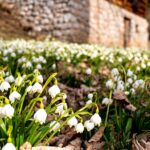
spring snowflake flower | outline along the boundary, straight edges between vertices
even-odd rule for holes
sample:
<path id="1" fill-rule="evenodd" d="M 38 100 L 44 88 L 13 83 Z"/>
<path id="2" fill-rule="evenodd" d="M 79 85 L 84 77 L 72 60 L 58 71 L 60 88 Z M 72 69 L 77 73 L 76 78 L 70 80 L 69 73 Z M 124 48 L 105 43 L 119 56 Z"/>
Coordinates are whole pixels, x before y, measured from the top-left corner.
<path id="1" fill-rule="evenodd" d="M 57 130 L 60 127 L 60 123 L 59 122 L 53 121 L 50 123 L 50 129 L 52 127 L 51 131 L 54 131 Z M 55 125 L 54 125 L 55 124 Z M 52 126 L 53 126 L 53 127 Z"/>
<path id="2" fill-rule="evenodd" d="M 88 94 L 88 99 L 92 100 L 93 96 L 93 94 L 91 93 Z"/>
<path id="3" fill-rule="evenodd" d="M 86 122 L 85 120 L 84 126 L 87 130 L 88 131 L 92 131 L 90 130 L 94 129 L 94 123 L 89 120 L 87 120 Z"/>
<path id="4" fill-rule="evenodd" d="M 57 85 L 53 85 L 53 86 L 49 88 L 48 93 L 49 91 L 49 96 L 50 94 L 53 99 L 58 93 L 59 95 L 60 91 L 60 90 L 58 86 Z"/>
<path id="5" fill-rule="evenodd" d="M 58 104 L 56 108 L 55 113 L 59 113 L 57 114 L 62 115 L 64 114 L 66 109 L 67 109 L 67 104 L 65 103 L 62 103 Z M 65 116 L 66 117 L 68 114 L 65 115 Z"/>
<path id="6" fill-rule="evenodd" d="M 7 81 L 3 81 L 0 85 L 0 89 L 2 92 L 7 91 L 8 91 L 9 87 L 10 89 L 10 85 Z"/>
<path id="7" fill-rule="evenodd" d="M 69 120 L 68 120 L 67 124 L 68 124 L 70 128 L 77 125 L 78 121 L 76 117 L 75 116 L 73 117 Z"/>
<path id="8" fill-rule="evenodd" d="M 10 83 L 13 83 L 15 80 L 13 76 L 11 75 L 7 77 L 6 76 L 5 81 L 6 81 Z"/>
<path id="9" fill-rule="evenodd" d="M 27 92 L 30 94 L 34 93 L 32 92 L 32 88 L 31 84 L 28 88 L 27 86 Z"/>
<path id="10" fill-rule="evenodd" d="M 101 119 L 101 118 L 98 113 L 96 113 L 91 117 L 90 121 L 91 119 L 91 123 L 92 121 L 96 127 L 96 125 L 99 126 L 100 126 L 102 120 Z"/>
<path id="11" fill-rule="evenodd" d="M 43 83 L 43 76 L 42 75 L 38 75 L 37 79 L 39 83 Z"/>
<path id="12" fill-rule="evenodd" d="M 40 83 L 36 82 L 32 87 L 31 91 L 34 93 L 37 93 L 35 92 L 40 93 L 42 90 L 42 85 Z"/>
<path id="13" fill-rule="evenodd" d="M 133 83 L 133 79 L 132 78 L 128 78 L 127 81 L 130 85 L 131 84 Z"/>
<path id="14" fill-rule="evenodd" d="M 84 129 L 84 127 L 82 123 L 78 123 L 75 127 L 76 132 L 79 133 L 83 133 Z"/>
<path id="15" fill-rule="evenodd" d="M 3 118 L 4 116 L 2 113 L 3 107 L 0 106 L 0 118 Z"/>
<path id="16" fill-rule="evenodd" d="M 20 76 L 16 78 L 15 83 L 16 86 L 20 86 L 23 80 L 24 79 Z"/>
<path id="17" fill-rule="evenodd" d="M 92 100 L 88 100 L 86 103 L 87 105 L 92 103 Z"/>
<path id="18" fill-rule="evenodd" d="M 14 115 L 14 109 L 10 104 L 6 104 L 2 109 L 2 115 L 5 117 L 7 117 L 11 119 Z"/>
<path id="19" fill-rule="evenodd" d="M 113 101 L 111 100 L 113 99 L 105 98 L 102 100 L 102 104 L 107 105 L 112 104 Z"/>
<path id="20" fill-rule="evenodd" d="M 130 77 L 134 74 L 133 73 L 129 68 L 127 71 L 127 76 Z"/>
<path id="21" fill-rule="evenodd" d="M 118 76 L 119 74 L 119 72 L 117 68 L 113 68 L 111 72 L 113 76 Z"/>
<path id="22" fill-rule="evenodd" d="M 111 79 L 106 82 L 106 87 L 110 89 L 112 89 L 114 85 L 113 81 Z"/>
<path id="23" fill-rule="evenodd" d="M 13 143 L 8 143 L 2 147 L 2 150 L 16 150 L 16 148 Z"/>
<path id="24" fill-rule="evenodd" d="M 89 69 L 86 69 L 86 73 L 87 75 L 91 75 L 92 71 L 91 68 L 87 68 Z"/>
<path id="25" fill-rule="evenodd" d="M 9 96 L 9 100 L 12 102 L 10 103 L 14 103 L 15 100 L 19 100 L 21 96 L 17 91 L 12 92 Z"/>
<path id="26" fill-rule="evenodd" d="M 36 114 L 35 112 L 34 117 L 35 121 L 40 122 L 38 123 L 42 124 L 46 122 L 47 115 L 46 111 L 42 108 L 40 110 L 39 108 L 37 112 L 36 110 Z"/>

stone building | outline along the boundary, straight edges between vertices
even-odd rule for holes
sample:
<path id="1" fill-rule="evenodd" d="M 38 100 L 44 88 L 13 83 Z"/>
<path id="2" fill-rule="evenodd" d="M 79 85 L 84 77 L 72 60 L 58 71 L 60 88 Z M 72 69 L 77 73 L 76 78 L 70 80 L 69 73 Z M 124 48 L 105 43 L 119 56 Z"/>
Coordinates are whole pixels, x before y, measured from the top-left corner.
<path id="1" fill-rule="evenodd" d="M 147 0 L 0 0 L 0 3 L 7 4 L 8 8 L 12 9 L 12 10 L 19 19 L 21 26 L 31 35 L 41 34 L 48 35 L 57 39 L 64 41 L 74 42 L 81 43 L 96 43 L 101 44 L 106 46 L 127 47 L 134 47 L 147 48 L 148 40 L 148 34 L 147 27 L 148 29 L 148 24 L 145 18 L 147 2 Z"/>

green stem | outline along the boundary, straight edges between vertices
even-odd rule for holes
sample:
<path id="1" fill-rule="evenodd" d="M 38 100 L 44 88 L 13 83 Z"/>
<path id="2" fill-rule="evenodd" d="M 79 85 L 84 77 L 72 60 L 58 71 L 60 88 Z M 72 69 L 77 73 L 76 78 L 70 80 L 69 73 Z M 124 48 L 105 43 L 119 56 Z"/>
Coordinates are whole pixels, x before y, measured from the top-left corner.
<path id="1" fill-rule="evenodd" d="M 105 129 L 107 125 L 109 112 L 110 104 L 108 104 L 107 109 L 105 120 L 104 127 L 105 125 Z M 112 90 L 111 90 L 109 95 L 109 99 L 113 98 L 112 97 Z"/>

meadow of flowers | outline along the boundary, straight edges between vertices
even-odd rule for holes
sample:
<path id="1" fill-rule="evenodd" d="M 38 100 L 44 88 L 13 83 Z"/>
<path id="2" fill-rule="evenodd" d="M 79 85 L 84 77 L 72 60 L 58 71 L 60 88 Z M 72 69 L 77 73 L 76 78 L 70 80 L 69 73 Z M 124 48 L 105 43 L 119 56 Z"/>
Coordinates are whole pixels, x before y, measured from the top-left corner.
<path id="1" fill-rule="evenodd" d="M 103 143 L 103 149 L 131 149 L 133 135 L 148 133 L 150 129 L 150 52 L 137 49 L 132 49 L 110 48 L 102 47 L 98 45 L 79 44 L 69 44 L 56 41 L 32 41 L 16 40 L 14 41 L 0 41 L 0 116 L 0 149 L 5 150 L 18 150 L 25 142 L 29 142 L 32 146 L 43 145 L 49 145 L 49 143 L 55 136 L 59 136 L 64 128 L 70 128 L 76 131 L 81 139 L 84 146 L 84 141 L 88 141 L 102 126 L 104 129 L 102 136 L 95 142 Z M 81 92 L 82 97 L 76 100 L 80 105 L 75 109 L 69 106 L 73 100 L 67 91 L 60 87 L 60 83 L 74 90 L 82 88 L 93 89 L 83 93 Z"/>

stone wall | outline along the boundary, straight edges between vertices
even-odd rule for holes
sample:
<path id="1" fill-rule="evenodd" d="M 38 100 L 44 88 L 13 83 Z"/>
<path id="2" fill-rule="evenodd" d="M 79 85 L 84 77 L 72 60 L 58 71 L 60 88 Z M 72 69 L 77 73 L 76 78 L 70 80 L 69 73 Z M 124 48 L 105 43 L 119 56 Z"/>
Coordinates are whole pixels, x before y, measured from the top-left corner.
<path id="1" fill-rule="evenodd" d="M 90 27 L 89 41 L 96 43 L 100 42 L 101 44 L 109 46 L 124 46 L 125 27 L 125 23 L 124 22 L 126 17 L 130 22 L 130 39 L 128 42 L 128 46 L 131 47 L 138 47 L 147 48 L 148 38 L 148 30 L 147 32 L 148 27 L 148 23 L 145 19 L 138 16 L 132 13 L 128 12 L 128 11 L 108 2 L 109 1 L 101 0 L 90 0 L 90 7 L 89 9 L 90 15 L 89 19 Z"/>
<path id="2" fill-rule="evenodd" d="M 146 48 L 148 40 L 148 34 L 147 30 L 148 24 L 146 20 L 123 9 L 113 4 L 112 4 L 105 0 L 5 0 L 6 3 L 15 5 L 15 10 L 20 21 L 21 26 L 32 36 L 36 36 L 37 34 L 41 34 L 48 35 L 57 39 L 64 41 L 83 43 L 99 43 L 103 45 L 110 46 L 124 47 L 125 33 L 125 26 L 124 19 L 127 18 L 130 20 L 130 40 L 128 40 L 128 46 L 133 47 L 137 47 Z M 0 2 L 4 3 L 4 0 L 0 0 Z"/>

